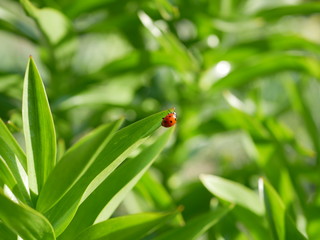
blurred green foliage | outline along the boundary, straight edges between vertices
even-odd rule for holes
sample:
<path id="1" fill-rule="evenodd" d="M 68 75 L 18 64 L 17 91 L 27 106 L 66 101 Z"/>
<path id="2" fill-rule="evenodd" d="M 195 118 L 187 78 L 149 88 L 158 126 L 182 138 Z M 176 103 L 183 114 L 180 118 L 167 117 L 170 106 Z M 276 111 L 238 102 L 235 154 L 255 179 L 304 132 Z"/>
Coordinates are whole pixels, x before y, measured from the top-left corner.
<path id="1" fill-rule="evenodd" d="M 254 190 L 258 189 L 258 177 L 264 176 L 280 196 L 288 214 L 300 231 L 307 234 L 310 239 L 320 239 L 320 223 L 319 219 L 320 199 L 319 193 L 320 149 L 319 129 L 320 125 L 319 103 L 320 51 L 320 5 L 318 1 L 216 0 L 191 0 L 177 1 L 161 0 L 147 1 L 125 0 L 120 1 L 106 0 L 88 0 L 27 1 L 1 0 L 0 9 L 0 117 L 10 123 L 18 138 L 21 127 L 21 102 L 23 77 L 28 56 L 32 55 L 38 64 L 45 83 L 59 141 L 58 150 L 62 152 L 83 134 L 105 122 L 125 117 L 128 124 L 160 110 L 175 106 L 178 118 L 176 138 L 153 166 L 151 181 L 155 181 L 165 196 L 169 194 L 177 204 L 184 205 L 183 217 L 187 220 L 209 210 L 212 196 L 199 181 L 199 173 L 215 174 L 242 184 Z M 238 206 L 214 227 L 209 229 L 206 238 L 211 239 L 252 239 L 256 236 L 263 236 L 267 228 L 265 223 L 251 225 L 259 217 Z M 157 199 L 156 194 L 146 190 L 146 184 L 139 184 L 123 206 L 124 212 L 164 209 L 167 205 Z M 132 204 L 134 198 L 137 205 Z"/>

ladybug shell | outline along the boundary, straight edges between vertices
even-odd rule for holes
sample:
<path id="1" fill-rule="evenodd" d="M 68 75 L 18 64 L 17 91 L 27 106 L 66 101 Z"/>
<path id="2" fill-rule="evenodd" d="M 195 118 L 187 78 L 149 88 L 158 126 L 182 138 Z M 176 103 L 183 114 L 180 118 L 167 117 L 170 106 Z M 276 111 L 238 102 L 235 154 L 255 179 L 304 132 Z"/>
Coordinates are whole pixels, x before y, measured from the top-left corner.
<path id="1" fill-rule="evenodd" d="M 162 123 L 161 124 L 162 126 L 167 128 L 170 127 L 171 127 L 176 124 L 176 114 L 177 113 L 173 112 L 171 113 L 170 113 L 165 117 L 162 119 Z"/>

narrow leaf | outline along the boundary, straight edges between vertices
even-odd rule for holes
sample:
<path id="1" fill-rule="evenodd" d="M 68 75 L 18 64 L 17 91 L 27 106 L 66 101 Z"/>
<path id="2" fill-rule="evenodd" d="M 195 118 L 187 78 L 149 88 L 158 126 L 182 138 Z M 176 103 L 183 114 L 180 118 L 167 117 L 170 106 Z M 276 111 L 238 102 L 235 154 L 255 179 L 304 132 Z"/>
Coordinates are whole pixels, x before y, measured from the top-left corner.
<path id="1" fill-rule="evenodd" d="M 102 147 L 95 156 L 93 162 L 87 170 L 81 177 L 55 206 L 45 213 L 45 216 L 52 222 L 58 236 L 67 226 L 72 219 L 76 211 L 84 193 L 87 189 L 87 194 L 91 193 L 125 160 L 130 153 L 144 142 L 156 129 L 160 127 L 162 118 L 169 112 L 166 110 L 150 116 L 128 126 L 116 132 L 108 144 Z"/>
<path id="2" fill-rule="evenodd" d="M 258 195 L 252 190 L 238 183 L 216 176 L 210 175 L 201 175 L 200 178 L 202 182 L 205 186 L 210 192 L 218 197 L 231 203 L 237 204 L 243 207 L 248 209 L 258 215 L 264 215 L 264 208 L 262 203 Z"/>
<path id="3" fill-rule="evenodd" d="M 29 207 L 23 205 L 19 205 L 13 202 L 8 198 L 0 191 L 0 218 L 3 224 L 23 238 L 25 240 L 33 240 L 37 239 L 46 240 L 54 240 L 55 238 L 52 226 L 50 224 L 42 215 L 33 209 Z"/>
<path id="4" fill-rule="evenodd" d="M 0 138 L 2 138 L 6 143 L 10 149 L 18 158 L 25 171 L 27 171 L 27 161 L 25 153 L 23 151 L 20 146 L 15 139 L 6 126 L 4 122 L 0 118 Z"/>
<path id="5" fill-rule="evenodd" d="M 28 163 L 28 174 L 30 190 L 33 195 L 37 195 L 41 189 L 48 176 L 55 164 L 56 158 L 56 141 L 54 125 L 48 101 L 42 81 L 37 68 L 33 59 L 30 57 L 27 67 L 24 82 L 22 114 L 23 112 L 23 126 L 25 138 Z"/>
<path id="6" fill-rule="evenodd" d="M 8 186 L 8 187 L 13 193 L 17 199 L 24 203 L 29 204 L 31 205 L 31 201 L 20 176 L 17 181 L 12 171 L 4 159 L 0 156 L 0 178 L 2 182 Z M 0 151 L 2 147 L 0 140 Z"/>
<path id="7" fill-rule="evenodd" d="M 172 230 L 154 239 L 157 240 L 195 240 L 210 228 L 214 225 L 223 217 L 234 207 L 230 206 L 228 207 L 222 208 L 218 208 L 217 210 L 203 214 L 189 221 L 185 226 L 178 228 Z"/>
<path id="8" fill-rule="evenodd" d="M 17 198 L 24 203 L 31 205 L 31 200 L 20 174 L 18 162 L 18 157 L 16 154 L 20 154 L 20 157 L 25 157 L 25 156 L 21 149 L 17 144 L 10 132 L 4 131 L 4 135 L 0 136 L 0 178 L 3 182 L 3 183 L 7 185 Z M 2 130 L 8 130 L 2 126 Z M 1 126 L 2 120 L 0 124 Z"/>
<path id="9" fill-rule="evenodd" d="M 96 221 L 100 221 L 108 219 L 121 202 L 126 195 L 133 187 L 143 175 L 145 172 L 151 165 L 157 156 L 164 147 L 172 133 L 174 128 L 172 128 L 161 136 L 149 147 L 145 149 L 137 156 L 126 161 L 111 173 L 109 177 L 104 180 L 81 204 L 71 223 L 59 239 L 70 239 L 75 236 L 79 229 L 83 229 L 90 226 Z"/>
<path id="10" fill-rule="evenodd" d="M 293 240 L 291 239 L 300 240 L 306 240 L 307 238 L 298 230 L 293 221 L 290 217 L 286 212 L 285 207 L 281 199 L 275 190 L 266 179 L 260 178 L 259 185 L 260 193 L 263 198 L 264 202 L 269 225 L 272 231 L 274 239 L 285 240 Z"/>
<path id="11" fill-rule="evenodd" d="M 175 213 L 144 213 L 138 214 L 114 218 L 105 221 L 94 225 L 90 227 L 79 233 L 75 239 L 80 240 L 112 240 L 110 239 L 125 240 L 140 239 L 148 233 L 157 229 L 164 223 L 177 214 Z"/>
<path id="12" fill-rule="evenodd" d="M 106 144 L 121 124 L 123 120 L 119 120 L 109 124 L 103 125 L 84 137 L 65 153 L 52 172 L 44 186 L 42 191 L 39 196 L 37 207 L 38 211 L 44 212 L 51 208 L 56 202 L 62 198 L 65 194 L 85 172 L 92 162 L 94 155 L 102 144 Z"/>

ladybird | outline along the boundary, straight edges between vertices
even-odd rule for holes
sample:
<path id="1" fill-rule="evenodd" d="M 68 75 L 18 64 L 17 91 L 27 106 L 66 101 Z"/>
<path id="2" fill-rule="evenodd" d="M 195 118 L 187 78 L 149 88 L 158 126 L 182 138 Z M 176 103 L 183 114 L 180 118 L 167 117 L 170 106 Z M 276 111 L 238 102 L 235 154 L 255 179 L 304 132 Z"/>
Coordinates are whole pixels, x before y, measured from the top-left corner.
<path id="1" fill-rule="evenodd" d="M 170 112 L 168 115 L 163 118 L 162 117 L 162 121 L 161 125 L 166 128 L 171 127 L 176 124 L 177 119 L 176 118 L 176 113 L 174 112 Z"/>

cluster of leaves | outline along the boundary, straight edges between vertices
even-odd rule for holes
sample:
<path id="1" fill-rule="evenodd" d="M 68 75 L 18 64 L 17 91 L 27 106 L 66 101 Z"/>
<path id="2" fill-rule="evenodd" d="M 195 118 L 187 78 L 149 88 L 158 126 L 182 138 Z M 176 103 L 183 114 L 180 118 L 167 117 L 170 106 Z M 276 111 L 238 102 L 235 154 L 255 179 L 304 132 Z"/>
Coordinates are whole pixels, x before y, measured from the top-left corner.
<path id="1" fill-rule="evenodd" d="M 314 1 L 304 2 L 289 5 L 283 0 L 276 3 L 264 0 L 172 1 L 165 0 L 145 1 L 130 0 L 116 1 L 94 0 L 22 1 L 1 0 L 0 5 L 0 54 L 4 56 L 0 68 L 0 117 L 10 121 L 9 127 L 19 141 L 23 138 L 19 130 L 23 126 L 26 156 L 2 121 L 0 126 L 1 186 L 6 185 L 20 201 L 18 205 L 1 193 L 0 234 L 6 234 L 4 239 L 15 239 L 17 233 L 24 239 L 39 239 L 44 236 L 72 239 L 71 237 L 89 239 L 103 238 L 102 233 L 109 239 L 138 239 L 148 233 L 147 239 L 196 239 L 205 233 L 206 239 L 307 239 L 320 239 L 318 214 L 320 182 L 318 178 L 320 149 L 319 128 L 320 117 L 318 112 L 320 70 L 318 32 L 320 4 Z M 166 111 L 151 116 L 155 109 L 176 106 L 178 121 L 175 141 L 154 164 L 151 171 L 146 172 L 171 135 L 172 129 L 159 136 L 154 133 Z M 33 60 L 29 61 L 23 89 L 22 80 L 25 69 L 25 60 L 30 53 L 34 56 L 44 79 L 55 124 L 54 126 L 43 86 Z M 167 211 L 166 213 L 134 215 L 107 220 L 110 216 L 147 211 Z M 119 130 L 122 114 L 128 120 L 125 127 Z M 23 172 L 28 176 L 29 186 L 24 187 Z M 142 152 L 125 160 L 135 149 Z M 83 134 L 97 127 L 92 133 L 77 141 Z M 160 225 L 171 218 L 172 227 Z M 175 208 L 179 205 L 185 206 L 181 215 Z M 16 209 L 16 215 L 10 215 L 9 209 Z M 202 172 L 221 176 L 203 175 L 199 177 Z M 19 107 L 23 90 L 22 108 Z M 105 122 L 114 122 L 98 127 Z M 121 201 L 123 205 L 115 211 Z M 55 130 L 58 138 L 57 147 Z"/>

